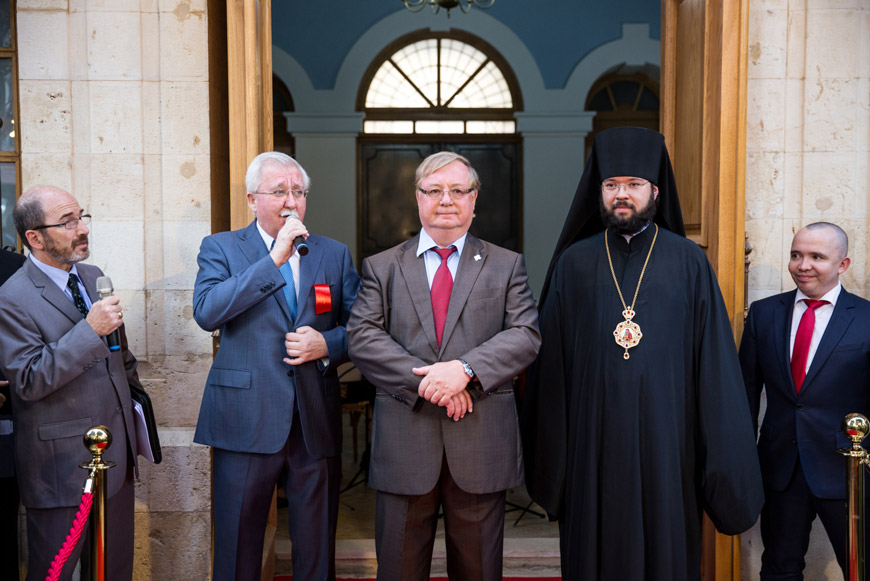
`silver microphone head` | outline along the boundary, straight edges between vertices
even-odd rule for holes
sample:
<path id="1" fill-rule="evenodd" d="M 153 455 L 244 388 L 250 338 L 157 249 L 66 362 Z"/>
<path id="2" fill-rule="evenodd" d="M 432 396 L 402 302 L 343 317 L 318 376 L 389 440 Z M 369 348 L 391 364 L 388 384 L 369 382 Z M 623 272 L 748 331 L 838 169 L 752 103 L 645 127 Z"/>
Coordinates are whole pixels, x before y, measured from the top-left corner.
<path id="1" fill-rule="evenodd" d="M 113 285 L 110 277 L 106 276 L 102 276 L 97 278 L 96 283 L 96 290 L 100 297 L 104 298 L 113 294 Z"/>

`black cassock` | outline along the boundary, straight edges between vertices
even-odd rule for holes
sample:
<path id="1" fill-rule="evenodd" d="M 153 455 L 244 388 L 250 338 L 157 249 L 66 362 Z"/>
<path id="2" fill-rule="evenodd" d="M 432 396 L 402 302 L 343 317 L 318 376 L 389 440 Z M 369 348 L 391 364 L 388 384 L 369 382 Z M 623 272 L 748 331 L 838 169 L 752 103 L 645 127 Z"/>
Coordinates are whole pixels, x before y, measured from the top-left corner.
<path id="1" fill-rule="evenodd" d="M 532 498 L 560 521 L 563 578 L 570 580 L 678 580 L 699 578 L 702 510 L 706 510 L 721 533 L 736 534 L 754 525 L 763 503 L 763 491 L 751 420 L 729 319 L 712 268 L 699 246 L 661 227 L 635 305 L 635 318 L 643 336 L 626 361 L 612 334 L 624 311 L 606 258 L 604 232 L 573 244 L 563 253 L 555 267 L 541 315 L 542 348 L 527 385 L 522 411 L 527 485 Z M 607 233 L 614 270 L 626 302 L 630 305 L 656 229 L 652 224 L 628 243 L 623 236 Z"/>

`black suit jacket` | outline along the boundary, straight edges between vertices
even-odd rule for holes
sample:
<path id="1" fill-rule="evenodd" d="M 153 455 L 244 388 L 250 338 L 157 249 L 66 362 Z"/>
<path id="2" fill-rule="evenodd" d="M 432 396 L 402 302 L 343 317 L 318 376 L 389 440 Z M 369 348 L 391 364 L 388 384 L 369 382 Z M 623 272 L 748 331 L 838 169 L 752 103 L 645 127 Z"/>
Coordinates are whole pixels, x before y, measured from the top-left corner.
<path id="1" fill-rule="evenodd" d="M 14 476 L 13 445 L 13 434 L 2 434 L 0 438 L 0 478 L 8 478 Z M 26 259 L 25 255 L 0 249 L 0 286 L 18 270 Z M 0 421 L 5 422 L 12 421 L 12 402 L 10 396 L 10 391 L 8 387 L 3 387 L 0 391 L 5 398 L 5 402 L 0 408 Z M 0 370 L 0 380 L 5 378 Z"/>
<path id="2" fill-rule="evenodd" d="M 856 412 L 867 415 L 870 410 L 870 302 L 842 289 L 831 318 L 812 361 L 800 393 L 796 393 L 790 370 L 789 340 L 796 290 L 753 302 L 748 316 L 740 348 L 740 358 L 753 420 L 757 428 L 761 391 L 766 388 L 767 408 L 758 441 L 759 458 L 766 487 L 781 491 L 787 484 L 799 459 L 811 491 L 817 498 L 845 499 L 845 459 L 836 450 L 850 445 L 840 426 L 845 414 Z"/>

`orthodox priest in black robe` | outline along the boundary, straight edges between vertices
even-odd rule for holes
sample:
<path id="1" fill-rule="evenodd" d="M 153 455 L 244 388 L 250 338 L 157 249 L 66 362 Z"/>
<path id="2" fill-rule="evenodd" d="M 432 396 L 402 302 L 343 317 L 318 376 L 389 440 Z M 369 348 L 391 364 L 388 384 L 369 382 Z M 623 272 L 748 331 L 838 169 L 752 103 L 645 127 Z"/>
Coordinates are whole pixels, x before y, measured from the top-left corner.
<path id="1" fill-rule="evenodd" d="M 662 134 L 641 128 L 616 128 L 598 134 L 552 260 L 541 300 L 540 326 L 544 344 L 529 375 L 522 408 L 526 483 L 532 498 L 560 522 L 562 577 L 568 580 L 684 580 L 700 578 L 702 511 L 706 510 L 719 531 L 734 535 L 754 525 L 764 500 L 753 429 L 729 319 L 714 272 L 700 247 L 686 239 L 671 167 Z"/>

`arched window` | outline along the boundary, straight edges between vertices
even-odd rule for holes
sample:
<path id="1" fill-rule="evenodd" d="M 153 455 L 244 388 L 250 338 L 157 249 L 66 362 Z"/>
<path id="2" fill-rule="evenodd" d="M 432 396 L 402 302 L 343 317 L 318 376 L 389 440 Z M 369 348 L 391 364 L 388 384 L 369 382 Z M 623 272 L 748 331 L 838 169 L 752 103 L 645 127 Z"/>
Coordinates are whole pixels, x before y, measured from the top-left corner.
<path id="1" fill-rule="evenodd" d="M 361 81 L 357 97 L 357 110 L 365 113 L 363 133 L 359 139 L 359 251 L 363 259 L 414 236 L 420 228 L 414 192 L 414 173 L 417 166 L 426 156 L 437 151 L 453 151 L 468 158 L 480 176 L 481 186 L 471 233 L 492 243 L 518 251 L 522 250 L 521 138 L 516 129 L 515 112 L 522 110 L 522 100 L 518 84 L 508 64 L 493 47 L 468 33 L 453 31 L 441 33 L 422 31 L 410 34 L 389 45 L 374 59 Z"/>
<path id="2" fill-rule="evenodd" d="M 517 132 L 513 112 L 521 108 L 518 86 L 505 64 L 493 49 L 478 39 L 463 36 L 454 32 L 448 34 L 428 34 L 424 39 L 417 34 L 401 39 L 384 50 L 369 69 L 358 100 L 358 109 L 365 111 L 364 134 L 511 134 Z"/>
<path id="3" fill-rule="evenodd" d="M 586 151 L 588 157 L 595 134 L 605 129 L 622 126 L 637 126 L 659 131 L 659 68 L 652 65 L 641 67 L 631 67 L 620 65 L 608 71 L 595 82 L 587 95 L 585 110 L 597 111 L 593 123 L 593 131 L 587 136 Z"/>

